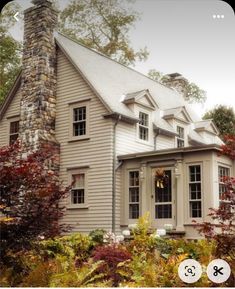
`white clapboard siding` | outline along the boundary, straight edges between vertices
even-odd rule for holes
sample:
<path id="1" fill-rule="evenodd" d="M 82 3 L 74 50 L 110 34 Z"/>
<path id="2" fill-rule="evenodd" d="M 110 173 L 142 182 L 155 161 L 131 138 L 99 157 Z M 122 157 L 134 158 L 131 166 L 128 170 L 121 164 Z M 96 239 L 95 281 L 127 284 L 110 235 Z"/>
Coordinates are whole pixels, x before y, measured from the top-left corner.
<path id="1" fill-rule="evenodd" d="M 175 146 L 175 139 L 174 137 L 170 137 L 162 135 L 158 135 L 160 136 L 157 136 L 156 148 L 157 150 L 166 149 L 174 148 Z"/>
<path id="2" fill-rule="evenodd" d="M 61 178 L 65 183 L 68 181 L 69 167 L 90 166 L 87 170 L 88 176 L 87 190 L 88 196 L 88 209 L 67 209 L 63 219 L 64 223 L 70 223 L 73 227 L 73 231 L 88 232 L 93 229 L 98 228 L 111 229 L 112 213 L 112 137 L 113 125 L 111 120 L 103 119 L 103 114 L 107 113 L 107 110 L 83 78 L 59 49 L 57 61 L 57 94 L 56 137 L 61 146 L 61 151 L 60 170 Z M 85 98 L 91 98 L 89 107 L 90 111 L 89 116 L 89 140 L 84 140 L 73 142 L 68 142 L 69 138 L 69 102 L 78 101 Z"/>
<path id="3" fill-rule="evenodd" d="M 20 88 L 16 93 L 7 110 L 4 115 L 2 120 L 0 122 L 0 146 L 4 146 L 9 144 L 9 124 L 11 120 L 11 117 L 18 116 L 20 115 L 20 98 L 21 100 L 20 92 Z"/>

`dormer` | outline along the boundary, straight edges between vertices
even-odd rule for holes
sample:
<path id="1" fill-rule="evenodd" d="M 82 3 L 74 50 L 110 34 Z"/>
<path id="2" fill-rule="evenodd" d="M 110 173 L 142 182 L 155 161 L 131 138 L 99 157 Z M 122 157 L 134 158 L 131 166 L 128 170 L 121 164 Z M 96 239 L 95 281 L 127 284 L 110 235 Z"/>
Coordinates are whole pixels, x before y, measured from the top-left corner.
<path id="1" fill-rule="evenodd" d="M 188 140 L 187 136 L 189 132 L 189 124 L 193 122 L 189 114 L 184 106 L 180 106 L 182 107 L 171 108 L 173 109 L 168 109 L 163 112 L 163 119 L 167 121 L 173 128 L 177 133 L 176 137 L 175 138 L 175 147 L 183 147 L 188 146 Z"/>
<path id="2" fill-rule="evenodd" d="M 154 110 L 159 107 L 151 95 L 148 89 L 145 89 L 143 90 L 131 93 L 126 94 L 124 99 L 123 102 L 125 104 L 132 107 L 133 104 L 136 104 L 150 110 Z"/>
<path id="3" fill-rule="evenodd" d="M 136 126 L 136 140 L 139 142 L 150 145 L 153 145 L 153 131 L 154 113 L 158 107 L 158 106 L 148 89 L 144 89 L 136 92 L 126 94 L 123 103 L 127 105 L 130 110 L 132 110 L 132 111 L 139 120 L 139 121 Z"/>
<path id="4" fill-rule="evenodd" d="M 182 107 L 178 107 L 170 109 L 165 110 L 163 114 L 163 119 L 168 120 L 170 122 L 172 122 L 172 120 L 177 120 L 185 124 L 188 124 L 193 121 L 192 120 L 190 116 L 184 106 L 180 106 Z"/>
<path id="5" fill-rule="evenodd" d="M 206 132 L 214 135 L 218 135 L 219 133 L 218 129 L 217 128 L 212 119 L 206 119 L 208 120 L 203 120 L 195 123 L 195 131 L 200 132 Z"/>

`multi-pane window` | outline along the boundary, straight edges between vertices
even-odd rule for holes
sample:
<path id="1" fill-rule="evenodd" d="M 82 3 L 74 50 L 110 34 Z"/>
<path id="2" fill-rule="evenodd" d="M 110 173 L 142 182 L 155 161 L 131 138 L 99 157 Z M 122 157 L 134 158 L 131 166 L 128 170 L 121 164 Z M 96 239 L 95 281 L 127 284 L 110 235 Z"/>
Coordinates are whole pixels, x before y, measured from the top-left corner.
<path id="1" fill-rule="evenodd" d="M 138 219 L 139 217 L 139 209 L 140 199 L 139 180 L 139 171 L 130 171 L 129 174 L 129 219 Z"/>
<path id="2" fill-rule="evenodd" d="M 73 136 L 81 136 L 86 135 L 86 125 L 87 119 L 86 110 L 86 106 L 81 107 L 75 108 L 73 110 Z"/>
<path id="3" fill-rule="evenodd" d="M 201 169 L 200 165 L 196 165 L 192 166 L 189 166 L 189 195 L 190 213 L 190 217 L 193 218 L 197 218 L 202 217 L 202 199 L 201 180 Z"/>
<path id="4" fill-rule="evenodd" d="M 177 141 L 177 147 L 184 147 L 184 142 L 185 144 L 184 137 L 184 128 L 179 126 L 177 126 L 177 134 L 178 132 Z"/>
<path id="5" fill-rule="evenodd" d="M 17 139 L 19 134 L 19 121 L 12 121 L 14 122 L 10 122 L 10 132 L 9 143 L 10 145 L 14 143 Z"/>
<path id="6" fill-rule="evenodd" d="M 149 115 L 145 113 L 141 112 L 139 112 L 139 138 L 143 140 L 147 140 L 146 141 L 149 139 Z"/>
<path id="7" fill-rule="evenodd" d="M 221 166 L 219 166 L 218 169 L 219 186 L 219 199 L 221 202 L 222 198 L 222 194 L 226 191 L 226 187 L 224 182 L 226 179 L 226 178 L 230 176 L 230 172 L 229 168 Z"/>
<path id="8" fill-rule="evenodd" d="M 155 180 L 155 218 L 157 219 L 161 219 L 172 218 L 172 185 L 171 174 L 171 170 L 167 170 L 164 172 L 166 176 L 164 183 L 162 186 L 158 185 L 157 180 Z"/>
<path id="9" fill-rule="evenodd" d="M 71 204 L 84 204 L 85 202 L 85 174 L 83 173 L 79 174 L 72 175 L 72 182 L 71 199 Z"/>

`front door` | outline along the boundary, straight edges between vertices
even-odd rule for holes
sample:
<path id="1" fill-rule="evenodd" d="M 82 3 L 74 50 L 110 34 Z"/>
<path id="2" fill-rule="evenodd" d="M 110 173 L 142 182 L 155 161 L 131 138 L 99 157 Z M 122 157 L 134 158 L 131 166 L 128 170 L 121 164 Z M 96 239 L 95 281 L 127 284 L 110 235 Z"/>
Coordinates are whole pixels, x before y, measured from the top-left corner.
<path id="1" fill-rule="evenodd" d="M 172 169 L 153 169 L 152 192 L 151 198 L 152 206 L 152 223 L 155 228 L 164 228 L 164 224 L 172 224 L 175 228 L 175 196 L 173 192 L 173 186 Z"/>

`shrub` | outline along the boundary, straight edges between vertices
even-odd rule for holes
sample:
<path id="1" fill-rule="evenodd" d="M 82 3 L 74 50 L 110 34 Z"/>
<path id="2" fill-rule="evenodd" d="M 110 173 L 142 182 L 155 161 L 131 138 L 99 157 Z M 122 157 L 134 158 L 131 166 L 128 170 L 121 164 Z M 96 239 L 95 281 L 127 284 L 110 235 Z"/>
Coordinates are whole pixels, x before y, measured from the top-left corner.
<path id="1" fill-rule="evenodd" d="M 113 286 L 117 286 L 120 281 L 121 281 L 122 277 L 120 273 L 121 271 L 121 265 L 124 265 L 126 260 L 131 260 L 131 254 L 127 251 L 125 247 L 121 246 L 122 245 L 110 244 L 112 245 L 101 246 L 96 248 L 93 253 L 93 260 L 96 261 L 105 261 L 100 265 L 99 270 L 100 273 L 105 273 L 108 279 L 111 279 L 113 283 Z"/>
<path id="2" fill-rule="evenodd" d="M 89 235 L 91 239 L 94 243 L 96 245 L 102 245 L 104 240 L 104 236 L 106 232 L 104 229 L 96 229 L 92 231 L 89 234 Z"/>

